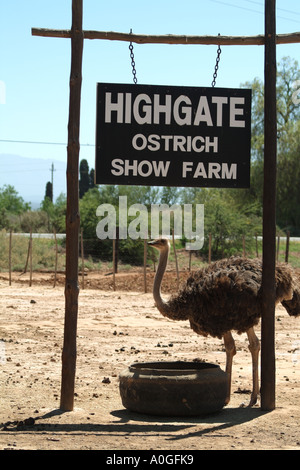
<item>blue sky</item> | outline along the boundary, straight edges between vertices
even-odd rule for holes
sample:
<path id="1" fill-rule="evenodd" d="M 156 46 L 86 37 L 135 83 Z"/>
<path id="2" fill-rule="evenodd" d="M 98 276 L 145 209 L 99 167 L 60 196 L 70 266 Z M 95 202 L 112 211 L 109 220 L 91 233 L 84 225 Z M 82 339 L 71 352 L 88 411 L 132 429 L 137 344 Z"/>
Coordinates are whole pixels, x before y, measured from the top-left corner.
<path id="1" fill-rule="evenodd" d="M 5 182 L 5 172 L 9 170 L 9 159 L 2 157 L 9 154 L 32 158 L 66 161 L 70 63 L 70 39 L 43 38 L 31 36 L 31 27 L 71 29 L 71 0 L 11 0 L 1 2 L 0 13 L 0 188 Z M 264 33 L 264 0 L 158 0 L 144 1 L 132 0 L 122 1 L 84 0 L 83 28 L 105 31 L 133 32 L 137 34 L 235 35 L 255 35 Z M 138 84 L 197 86 L 211 86 L 217 51 L 217 46 L 134 45 Z M 94 167 L 95 122 L 96 106 L 96 82 L 132 83 L 132 72 L 127 42 L 86 40 L 84 44 L 81 113 L 81 148 L 80 159 L 87 158 L 90 167 Z M 234 88 L 257 77 L 263 80 L 264 68 L 264 46 L 223 46 L 216 87 Z M 277 0 L 277 33 L 287 33 L 300 31 L 300 0 Z M 300 44 L 277 46 L 277 61 L 286 55 L 300 62 Z M 26 175 L 27 183 L 36 184 L 37 175 Z M 40 142 L 44 144 L 22 143 L 22 141 Z M 50 180 L 50 171 L 46 178 Z"/>

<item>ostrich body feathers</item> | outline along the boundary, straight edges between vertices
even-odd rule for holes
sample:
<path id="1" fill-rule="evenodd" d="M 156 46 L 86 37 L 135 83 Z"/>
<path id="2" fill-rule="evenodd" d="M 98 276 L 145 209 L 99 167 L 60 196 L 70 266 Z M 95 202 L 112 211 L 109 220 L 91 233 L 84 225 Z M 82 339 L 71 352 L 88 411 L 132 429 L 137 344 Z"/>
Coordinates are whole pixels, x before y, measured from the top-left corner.
<path id="1" fill-rule="evenodd" d="M 260 319 L 262 307 L 261 285 L 262 275 L 262 264 L 260 260 L 237 257 L 233 257 L 228 259 L 217 261 L 194 273 L 188 278 L 185 286 L 166 303 L 167 309 L 165 313 L 169 318 L 189 320 L 192 329 L 197 333 L 204 336 L 208 335 L 220 338 L 228 331 L 234 330 L 241 334 L 257 324 Z M 292 300 L 292 274 L 290 268 L 286 265 L 281 264 L 276 267 L 276 303 L 288 298 Z M 292 301 L 286 301 L 288 304 Z"/>
<path id="2" fill-rule="evenodd" d="M 252 358 L 252 367 L 253 387 L 249 406 L 253 406 L 256 402 L 259 391 L 258 364 L 260 345 L 253 328 L 259 322 L 263 308 L 262 287 L 262 279 L 263 269 L 261 260 L 238 257 L 233 257 L 214 262 L 190 275 L 184 287 L 167 301 L 163 299 L 160 292 L 162 279 L 167 265 L 169 250 L 169 242 L 165 239 L 159 239 L 148 243 L 160 251 L 160 257 L 153 287 L 153 296 L 157 307 L 161 314 L 173 320 L 189 320 L 191 328 L 199 335 L 223 338 L 226 352 L 226 371 L 228 375 L 228 389 L 226 403 L 230 400 L 232 365 L 232 360 L 236 352 L 234 340 L 230 331 L 235 331 L 239 334 L 246 332 L 249 342 L 249 348 Z M 282 303 L 290 316 L 300 316 L 300 277 L 289 265 L 281 263 L 275 267 L 275 304 Z"/>

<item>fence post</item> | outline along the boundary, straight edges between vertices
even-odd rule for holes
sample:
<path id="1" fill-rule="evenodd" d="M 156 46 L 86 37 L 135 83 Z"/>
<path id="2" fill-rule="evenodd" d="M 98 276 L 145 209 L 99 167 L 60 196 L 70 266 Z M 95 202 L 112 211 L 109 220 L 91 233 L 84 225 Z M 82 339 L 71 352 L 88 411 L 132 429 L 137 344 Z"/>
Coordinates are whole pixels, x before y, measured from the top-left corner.
<path id="1" fill-rule="evenodd" d="M 9 286 L 11 286 L 11 259 L 12 243 L 12 230 L 10 230 L 9 243 Z"/>
<path id="2" fill-rule="evenodd" d="M 29 287 L 33 286 L 32 285 L 32 229 L 30 229 L 30 233 L 29 250 L 29 258 L 30 268 L 30 272 Z"/>
<path id="3" fill-rule="evenodd" d="M 54 281 L 53 287 L 54 289 L 56 285 L 57 275 L 57 270 L 58 254 L 58 250 L 57 241 L 56 232 L 54 228 L 53 233 L 54 233 L 55 247 L 55 264 Z"/>
<path id="4" fill-rule="evenodd" d="M 289 245 L 290 235 L 290 231 L 287 232 L 286 241 L 286 249 L 285 258 L 285 262 L 288 263 L 289 255 Z"/>
<path id="5" fill-rule="evenodd" d="M 147 280 L 146 273 L 147 255 L 147 238 L 145 238 L 144 241 L 144 293 L 147 293 Z"/>
<path id="6" fill-rule="evenodd" d="M 258 240 L 257 233 L 255 233 L 256 245 L 256 256 L 258 259 Z"/>
<path id="7" fill-rule="evenodd" d="M 28 264 L 29 260 L 30 252 L 30 239 L 29 237 L 28 248 L 27 253 L 27 257 L 23 273 L 21 274 L 25 274 L 27 271 Z"/>
<path id="8" fill-rule="evenodd" d="M 116 264 L 116 241 L 114 236 L 113 241 L 113 286 L 114 292 L 116 289 L 115 280 Z"/>
<path id="9" fill-rule="evenodd" d="M 179 271 L 178 267 L 177 254 L 175 245 L 174 230 L 173 228 L 172 233 L 173 245 L 175 260 L 176 267 L 177 279 L 177 287 L 179 290 Z"/>
<path id="10" fill-rule="evenodd" d="M 82 268 L 82 288 L 84 291 L 84 255 L 83 238 L 83 229 L 81 229 L 81 252 Z"/>

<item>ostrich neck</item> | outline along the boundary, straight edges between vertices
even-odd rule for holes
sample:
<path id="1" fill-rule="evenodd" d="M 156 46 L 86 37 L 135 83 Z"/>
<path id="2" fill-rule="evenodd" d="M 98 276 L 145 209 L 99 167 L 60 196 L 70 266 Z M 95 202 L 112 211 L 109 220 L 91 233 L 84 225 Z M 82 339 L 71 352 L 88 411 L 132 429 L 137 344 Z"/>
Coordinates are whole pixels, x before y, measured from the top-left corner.
<path id="1" fill-rule="evenodd" d="M 159 262 L 158 265 L 154 281 L 153 288 L 153 296 L 157 307 L 159 311 L 163 314 L 167 314 L 168 312 L 168 306 L 167 302 L 162 299 L 161 294 L 161 285 L 164 273 L 165 273 L 166 268 L 168 260 L 169 250 L 170 249 L 167 249 L 160 252 Z"/>
<path id="2" fill-rule="evenodd" d="M 154 281 L 153 290 L 153 295 L 156 306 L 162 315 L 169 318 L 173 320 L 186 320 L 189 318 L 187 310 L 185 305 L 180 302 L 180 300 L 176 297 L 166 302 L 161 296 L 161 285 L 162 281 L 166 268 L 168 259 L 169 251 L 169 247 L 164 250 L 160 252 L 159 262 L 156 274 Z"/>

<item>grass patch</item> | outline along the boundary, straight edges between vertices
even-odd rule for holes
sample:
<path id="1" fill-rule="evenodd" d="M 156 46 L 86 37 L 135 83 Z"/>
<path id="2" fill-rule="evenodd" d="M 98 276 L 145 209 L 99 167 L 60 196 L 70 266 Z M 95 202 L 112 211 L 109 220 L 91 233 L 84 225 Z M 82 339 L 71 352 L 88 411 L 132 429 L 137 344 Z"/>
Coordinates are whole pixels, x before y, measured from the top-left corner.
<path id="1" fill-rule="evenodd" d="M 34 271 L 45 270 L 54 270 L 55 268 L 56 251 L 54 239 L 32 238 L 32 267 Z M 29 237 L 12 234 L 11 265 L 13 271 L 23 271 L 25 268 L 28 255 Z M 8 271 L 9 267 L 9 235 L 4 230 L 0 232 L 0 272 Z M 65 269 L 65 250 L 62 244 L 62 240 L 58 240 L 58 250 L 57 267 L 58 271 Z M 29 263 L 26 270 L 29 271 Z"/>
<path id="2" fill-rule="evenodd" d="M 54 239 L 36 238 L 32 238 L 32 245 L 33 250 L 32 259 L 32 263 L 33 271 L 54 271 L 55 267 L 56 252 Z M 12 253 L 11 257 L 12 271 L 22 272 L 25 267 L 28 253 L 29 237 L 12 234 Z M 189 251 L 185 250 L 183 245 L 179 241 L 175 243 L 179 270 L 187 270 L 191 266 L 191 270 L 195 270 L 207 263 L 207 256 L 197 256 L 193 251 L 191 255 L 191 265 L 189 262 Z M 4 229 L 0 233 L 0 272 L 7 272 L 9 269 L 9 235 Z M 100 260 L 95 260 L 90 256 L 85 258 L 84 263 L 84 267 L 91 271 L 112 270 L 112 261 L 104 262 Z M 300 268 L 300 242 L 296 241 L 290 241 L 288 261 L 293 267 Z M 65 244 L 64 240 L 58 239 L 58 256 L 57 271 L 65 271 Z M 278 256 L 278 261 L 285 262 L 286 242 L 283 237 L 280 241 Z M 173 247 L 171 242 L 171 247 L 169 261 L 169 268 L 175 271 L 176 267 Z M 129 271 L 135 268 L 128 263 L 118 263 L 118 271 Z M 258 240 L 257 244 L 258 256 L 262 258 L 262 241 Z M 246 256 L 252 257 L 256 257 L 256 246 L 254 242 L 254 249 L 250 252 L 246 251 Z M 148 266 L 152 269 L 154 260 L 149 256 L 147 262 Z M 80 271 L 82 265 L 82 261 L 79 255 L 78 263 Z M 157 265 L 158 252 L 156 255 L 155 267 Z M 29 264 L 26 270 L 29 271 Z M 241 254 L 238 250 L 236 254 Z"/>
<path id="3" fill-rule="evenodd" d="M 288 258 L 288 263 L 292 265 L 292 266 L 296 268 L 300 268 L 300 241 L 291 241 L 290 239 L 289 243 Z M 276 240 L 276 260 L 279 262 L 285 262 L 286 258 L 286 239 L 282 238 L 279 242 L 279 251 L 278 248 L 278 240 Z M 262 258 L 262 241 L 258 239 L 258 256 Z M 252 253 L 255 257 L 257 255 Z"/>

